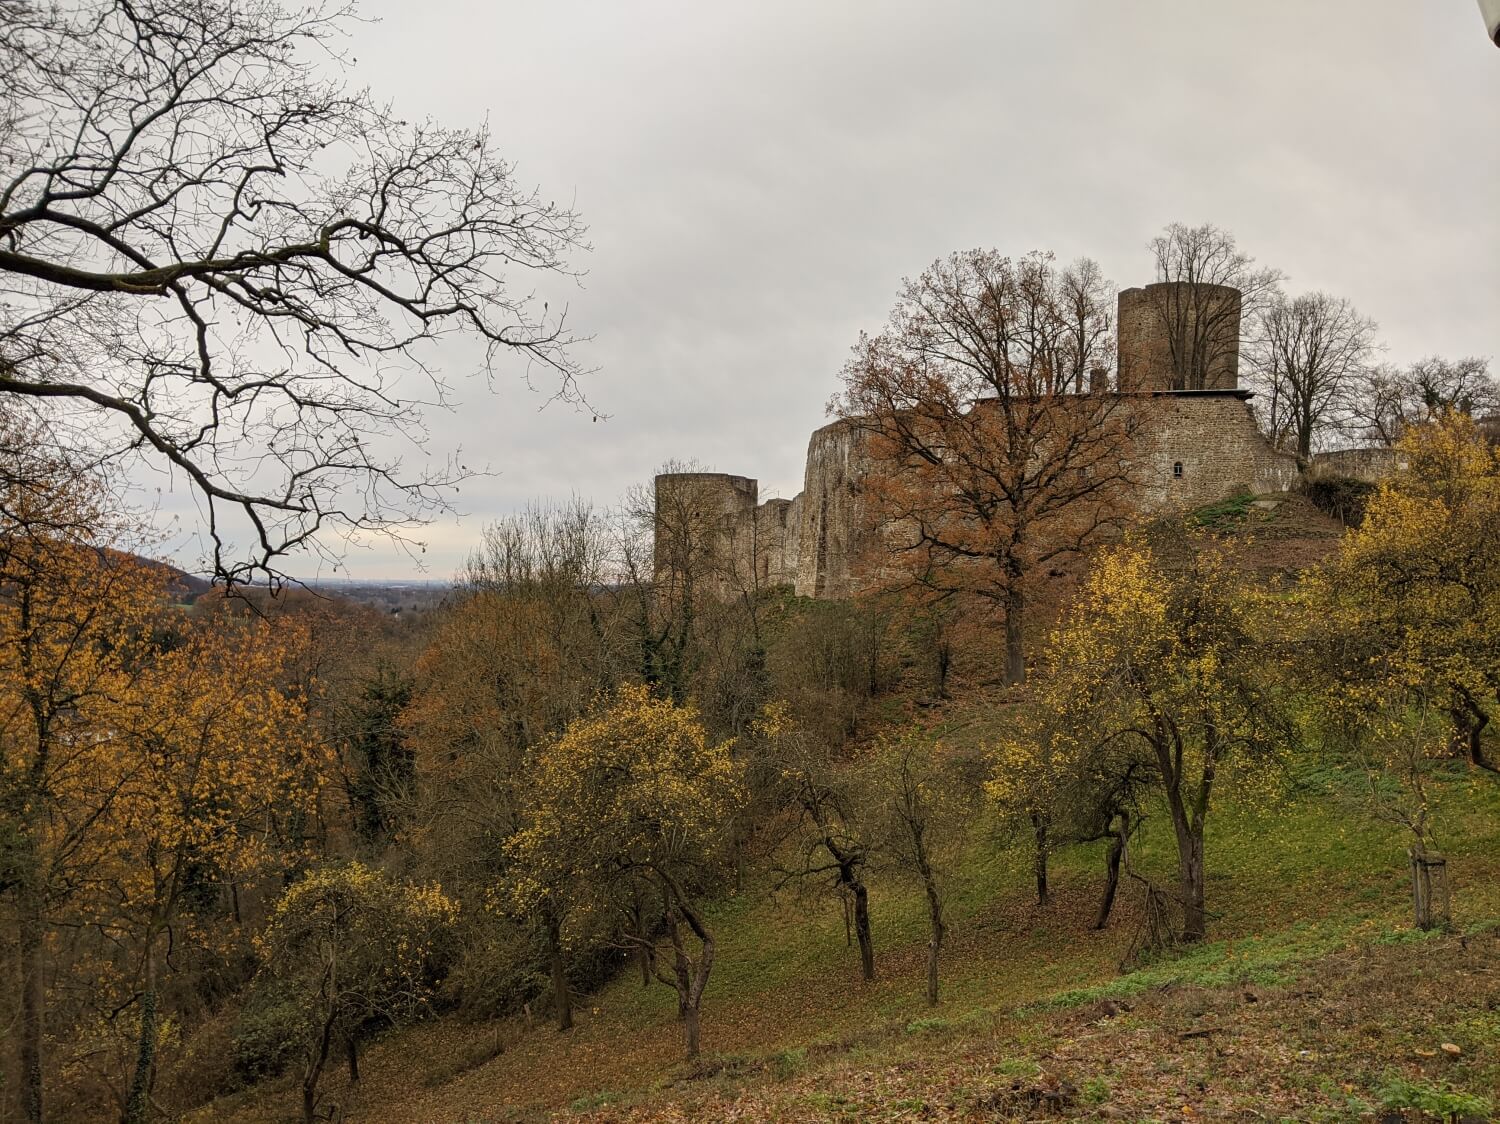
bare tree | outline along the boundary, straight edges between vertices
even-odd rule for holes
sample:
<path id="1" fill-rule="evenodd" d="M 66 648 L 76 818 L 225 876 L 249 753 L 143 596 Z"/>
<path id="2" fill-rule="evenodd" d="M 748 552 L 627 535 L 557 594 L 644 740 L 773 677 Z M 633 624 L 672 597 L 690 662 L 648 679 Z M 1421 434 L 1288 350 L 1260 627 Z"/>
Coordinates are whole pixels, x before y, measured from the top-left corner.
<path id="1" fill-rule="evenodd" d="M 1173 370 L 1173 384 L 1184 389 L 1200 389 L 1210 384 L 1212 372 L 1240 347 L 1242 328 L 1274 294 L 1282 275 L 1273 269 L 1255 267 L 1253 258 L 1239 250 L 1232 234 L 1212 224 L 1193 227 L 1174 222 L 1148 244 L 1155 261 L 1155 280 L 1163 286 L 1153 291 L 1152 307 L 1163 329 Z M 1222 287 L 1234 288 L 1241 294 L 1238 302 L 1224 300 Z"/>
<path id="2" fill-rule="evenodd" d="M 1046 253 L 1013 260 L 988 249 L 955 253 L 904 284 L 888 326 L 878 337 L 862 337 L 843 373 L 845 389 L 830 408 L 865 431 L 872 465 L 862 487 L 862 499 L 882 560 L 872 568 L 872 581 L 935 601 L 971 596 L 1004 612 L 1006 683 L 1025 679 L 1024 621 L 1034 575 L 1081 551 L 1124 517 L 1133 430 L 1140 411 L 1128 414 L 1117 395 L 1075 394 L 1078 373 L 1107 350 L 1108 306 L 1096 298 L 1109 289 L 1090 262 L 1060 273 Z"/>
<path id="3" fill-rule="evenodd" d="M 1355 438 L 1387 447 L 1394 447 L 1409 423 L 1407 386 L 1403 371 L 1395 365 L 1382 363 L 1368 367 L 1357 375 L 1348 403 L 1348 424 Z"/>
<path id="4" fill-rule="evenodd" d="M 96 436 L 117 456 L 139 455 L 187 480 L 201 499 L 213 567 L 225 579 L 278 578 L 278 559 L 299 548 L 320 548 L 322 532 L 400 534 L 447 505 L 458 464 L 411 475 L 373 444 L 392 434 L 421 444 L 420 402 L 446 404 L 450 388 L 427 364 L 432 341 L 461 332 L 483 341 L 487 376 L 508 356 L 546 374 L 552 395 L 580 402 L 565 317 L 530 292 L 536 275 L 568 275 L 567 254 L 586 247 L 576 212 L 518 184 L 512 165 L 495 153 L 488 132 L 403 121 L 369 94 L 343 86 L 340 36 L 354 13 L 338 0 L 295 9 L 217 0 L 3 0 L 0 110 L 0 396 L 52 402 L 75 436 Z"/>
<path id="5" fill-rule="evenodd" d="M 838 759 L 838 753 L 795 720 L 785 702 L 771 703 L 754 726 L 765 755 L 759 766 L 777 779 L 780 801 L 789 814 L 780 821 L 783 835 L 774 846 L 782 853 L 775 866 L 777 890 L 794 883 L 823 882 L 841 899 L 845 910 L 846 936 L 850 930 L 859 950 L 862 978 L 867 982 L 875 979 L 874 949 L 868 899 L 868 871 L 878 849 L 879 817 L 872 806 L 871 775 Z"/>
<path id="6" fill-rule="evenodd" d="M 1061 354 L 1063 361 L 1063 385 L 1077 394 L 1090 390 L 1089 380 L 1093 371 L 1108 368 L 1114 357 L 1115 343 L 1111 311 L 1115 298 L 1114 286 L 1103 274 L 1101 267 L 1093 259 L 1082 258 L 1062 270 L 1058 277 L 1057 296 L 1058 309 L 1066 327 L 1061 343 Z"/>
<path id="7" fill-rule="evenodd" d="M 1481 419 L 1500 414 L 1500 383 L 1490 371 L 1488 360 L 1474 356 L 1452 360 L 1431 355 L 1403 369 L 1385 364 L 1361 371 L 1349 404 L 1350 424 L 1363 439 L 1385 446 L 1394 446 L 1412 426 L 1440 419 L 1445 413 L 1454 412 Z"/>
<path id="8" fill-rule="evenodd" d="M 1340 425 L 1351 395 L 1375 345 L 1376 323 L 1358 312 L 1348 300 L 1315 291 L 1290 299 L 1279 293 L 1264 303 L 1253 331 L 1254 378 L 1262 392 L 1262 420 L 1276 445 L 1289 445 L 1305 463 L 1320 438 Z"/>

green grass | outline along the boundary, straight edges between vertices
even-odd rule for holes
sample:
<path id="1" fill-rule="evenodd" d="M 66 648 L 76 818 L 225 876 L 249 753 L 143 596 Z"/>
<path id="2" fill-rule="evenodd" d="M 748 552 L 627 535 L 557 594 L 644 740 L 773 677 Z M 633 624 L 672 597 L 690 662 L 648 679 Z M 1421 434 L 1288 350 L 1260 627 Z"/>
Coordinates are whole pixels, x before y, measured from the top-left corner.
<path id="1" fill-rule="evenodd" d="M 879 979 L 863 984 L 838 903 L 829 893 L 772 893 L 770 879 L 750 880 L 742 892 L 713 903 L 707 915 L 719 947 L 702 1014 L 704 1060 L 683 1066 L 673 994 L 665 987 L 642 988 L 637 974 L 626 970 L 597 994 L 580 1000 L 580 1025 L 567 1037 L 538 1027 L 489 1063 L 459 1075 L 412 1110 L 415 1117 L 461 1119 L 471 1105 L 512 1105 L 531 1113 L 571 1103 L 576 1111 L 650 1102 L 686 1080 L 701 1089 L 731 1090 L 757 1081 L 793 1087 L 832 1062 L 886 1066 L 893 1057 L 924 1058 L 1004 1033 L 1017 1080 L 1029 1079 L 1049 1047 L 1044 1018 L 1102 999 L 1121 999 L 1169 986 L 1279 988 L 1318 958 L 1347 949 L 1426 939 L 1410 930 L 1405 842 L 1399 830 L 1356 810 L 1357 781 L 1327 770 L 1288 776 L 1282 794 L 1226 783 L 1208 820 L 1206 852 L 1211 941 L 1121 975 L 1118 966 L 1132 939 L 1135 887 L 1122 886 L 1118 917 L 1102 934 L 1089 928 L 1102 879 L 1103 844 L 1066 848 L 1052 860 L 1053 905 L 1039 910 L 1031 896 L 1029 855 L 996 839 L 990 825 L 978 821 L 946 867 L 946 912 L 951 931 L 941 967 L 942 1003 L 934 1010 L 924 1002 L 927 911 L 920 887 L 884 869 L 872 873 L 870 895 Z M 1436 814 L 1453 881 L 1454 922 L 1459 931 L 1479 931 L 1500 921 L 1500 786 L 1453 771 L 1438 785 Z M 1168 885 L 1176 866 L 1175 844 L 1166 815 L 1153 810 L 1131 846 L 1134 869 Z M 422 1034 L 433 1034 L 433 1053 L 452 1055 L 440 1025 L 395 1036 L 372 1051 L 372 1077 L 381 1053 L 421 1065 Z M 1500 1024 L 1442 1028 L 1457 1040 L 1494 1041 Z M 829 1102 L 806 1109 L 834 1118 L 845 1109 Z M 1110 1073 L 1087 1096 L 1107 1095 Z"/>
<path id="2" fill-rule="evenodd" d="M 1276 984 L 1289 966 L 1357 941 L 1421 939 L 1408 931 L 1405 843 L 1398 830 L 1330 800 L 1319 784 L 1256 807 L 1228 791 L 1209 818 L 1206 850 L 1212 943 L 1124 976 L 1118 975 L 1121 928 L 1098 935 L 1074 933 L 1075 916 L 1028 903 L 1029 872 L 1025 852 L 996 845 L 986 825 L 976 825 L 961 855 L 949 864 L 945 908 L 956 934 L 942 967 L 943 1017 L 950 1023 L 983 1015 L 998 1005 L 1064 996 L 1114 996 L 1172 980 L 1206 985 L 1242 981 Z M 918 886 L 881 872 L 870 879 L 876 953 L 887 962 L 875 985 L 855 982 L 856 951 L 847 944 L 842 912 L 830 895 L 784 892 L 772 896 L 764 885 L 717 903 L 709 914 L 721 946 L 705 1003 L 705 1043 L 715 1038 L 715 1009 L 739 1007 L 782 1009 L 784 1033 L 761 1043 L 767 1050 L 796 1047 L 813 1023 L 825 1036 L 887 1022 L 925 1026 L 920 956 L 927 934 L 926 906 Z M 1490 881 L 1464 879 L 1466 860 L 1491 863 L 1500 853 L 1500 787 L 1454 780 L 1440 794 L 1456 883 L 1455 914 L 1461 924 L 1500 916 L 1500 895 Z M 644 989 L 627 975 L 605 989 L 597 1002 L 628 1027 L 673 1018 L 674 998 L 665 988 Z M 1150 816 L 1133 843 L 1133 864 L 1156 880 L 1171 883 L 1176 847 L 1164 812 Z M 1102 874 L 1103 843 L 1066 849 L 1052 860 L 1053 881 L 1065 892 L 1086 895 Z M 804 1013 L 785 998 L 811 980 L 840 979 L 838 1009 Z M 1003 976 L 994 971 L 1000 949 L 990 942 L 1004 932 Z"/>
<path id="3" fill-rule="evenodd" d="M 1187 514 L 1185 521 L 1189 526 L 1214 530 L 1227 530 L 1244 523 L 1252 509 L 1255 495 L 1247 490 L 1220 501 L 1194 510 Z"/>

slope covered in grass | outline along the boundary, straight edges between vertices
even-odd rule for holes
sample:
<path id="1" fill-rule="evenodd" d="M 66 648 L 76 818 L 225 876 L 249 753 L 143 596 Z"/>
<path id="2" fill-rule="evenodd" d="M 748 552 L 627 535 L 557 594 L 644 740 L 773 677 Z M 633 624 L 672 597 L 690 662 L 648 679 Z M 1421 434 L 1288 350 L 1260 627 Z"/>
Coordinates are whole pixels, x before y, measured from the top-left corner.
<path id="1" fill-rule="evenodd" d="M 1296 1063 L 1307 1080 L 1286 1096 L 1312 1097 L 1322 1079 L 1348 1103 L 1377 1103 L 1382 1082 L 1439 1080 L 1482 1097 L 1496 1076 L 1495 1036 L 1481 1008 L 1452 1009 L 1450 1021 L 1476 1045 L 1441 1074 L 1425 1076 L 1416 1026 L 1436 1009 L 1399 979 L 1422 979 L 1438 946 L 1478 995 L 1487 970 L 1460 945 L 1409 943 L 1404 841 L 1395 829 L 1358 812 L 1358 781 L 1332 773 L 1288 777 L 1277 795 L 1226 793 L 1208 828 L 1210 944 L 1120 974 L 1138 927 L 1137 893 L 1127 885 L 1108 930 L 1090 929 L 1103 874 L 1098 848 L 1080 845 L 1055 857 L 1053 903 L 1036 907 L 1027 859 L 976 821 L 962 855 L 948 870 L 948 910 L 953 931 L 943 963 L 943 1002 L 930 1009 L 921 998 L 926 916 L 919 889 L 886 872 L 871 881 L 879 979 L 864 985 L 834 898 L 772 892 L 769 878 L 755 879 L 712 911 L 719 952 L 702 1015 L 705 1057 L 684 1064 L 672 995 L 628 969 L 584 1003 L 576 1030 L 560 1036 L 544 1020 L 475 1024 L 443 1019 L 389 1036 L 369 1053 L 357 1094 L 336 1084 L 329 1092 L 352 1119 L 389 1121 L 526 1120 L 575 1111 L 643 1119 L 816 1119 L 1025 1118 L 1055 1079 L 1071 1114 L 1096 1114 L 1129 1103 L 1132 1120 L 1180 1086 L 1190 1105 L 1210 1106 L 1256 1085 L 1256 1069 Z M 1455 923 L 1476 933 L 1500 917 L 1500 786 L 1454 769 L 1442 787 L 1439 820 L 1453 875 Z M 1204 1010 L 1217 1011 L 1249 987 L 1272 1014 L 1241 1013 L 1244 1041 L 1296 1043 L 1258 1047 L 1230 1066 L 1219 1031 L 1203 1036 L 1172 995 L 1204 992 Z M 1347 1000 L 1305 990 L 1333 972 L 1352 998 L 1366 974 L 1371 1012 L 1390 1016 L 1367 1047 L 1356 1028 L 1319 1047 L 1317 1024 Z M 216 1102 L 195 1119 L 267 1122 L 295 1117 L 296 1097 L 289 1081 Z M 1165 818 L 1152 815 L 1133 848 L 1136 869 L 1166 879 L 1176 859 Z M 1101 1017 L 1109 1024 L 1096 1048 L 1081 1027 Z M 1140 1052 L 1164 1056 L 1160 1073 L 1140 1073 Z M 1435 982 L 1429 1000 L 1469 1001 Z M 1491 964 L 1497 963 L 1493 937 L 1476 938 Z M 1018 1082 L 1015 1101 L 983 1101 Z M 1309 1029 L 1299 1039 L 1284 1030 L 1300 1018 Z"/>

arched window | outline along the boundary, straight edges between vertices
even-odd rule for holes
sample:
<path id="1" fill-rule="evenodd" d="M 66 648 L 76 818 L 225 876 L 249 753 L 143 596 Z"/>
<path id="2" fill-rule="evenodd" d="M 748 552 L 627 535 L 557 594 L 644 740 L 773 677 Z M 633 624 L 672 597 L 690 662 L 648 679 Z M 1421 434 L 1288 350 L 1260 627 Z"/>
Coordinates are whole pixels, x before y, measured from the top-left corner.
<path id="1" fill-rule="evenodd" d="M 1173 466 L 1173 474 L 1174 478 L 1183 478 L 1183 466 L 1182 462 L 1175 462 Z"/>

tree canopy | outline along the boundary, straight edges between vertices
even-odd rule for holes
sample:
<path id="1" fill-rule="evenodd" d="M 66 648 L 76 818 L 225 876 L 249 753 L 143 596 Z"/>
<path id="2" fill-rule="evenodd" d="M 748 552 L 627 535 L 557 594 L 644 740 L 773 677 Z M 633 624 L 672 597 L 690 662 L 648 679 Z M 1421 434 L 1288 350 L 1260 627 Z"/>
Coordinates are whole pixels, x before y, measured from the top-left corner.
<path id="1" fill-rule="evenodd" d="M 210 564 L 226 578 L 276 575 L 286 553 L 328 545 L 322 532 L 398 533 L 444 505 L 463 468 L 455 464 L 409 474 L 390 450 L 389 437 L 421 441 L 420 403 L 444 403 L 450 390 L 432 362 L 431 344 L 457 332 L 480 341 L 486 375 L 514 359 L 527 379 L 546 371 L 549 394 L 580 402 L 564 309 L 532 295 L 538 275 L 570 275 L 569 255 L 585 247 L 576 212 L 519 183 L 487 131 L 401 119 L 372 93 L 344 85 L 342 40 L 353 10 L 336 1 L 297 8 L 207 0 L 72 0 L 62 5 L 6 0 L 0 47 L 0 319 L 0 397 L 47 404 L 66 439 L 106 457 L 139 454 L 191 485 L 202 505 Z"/>

